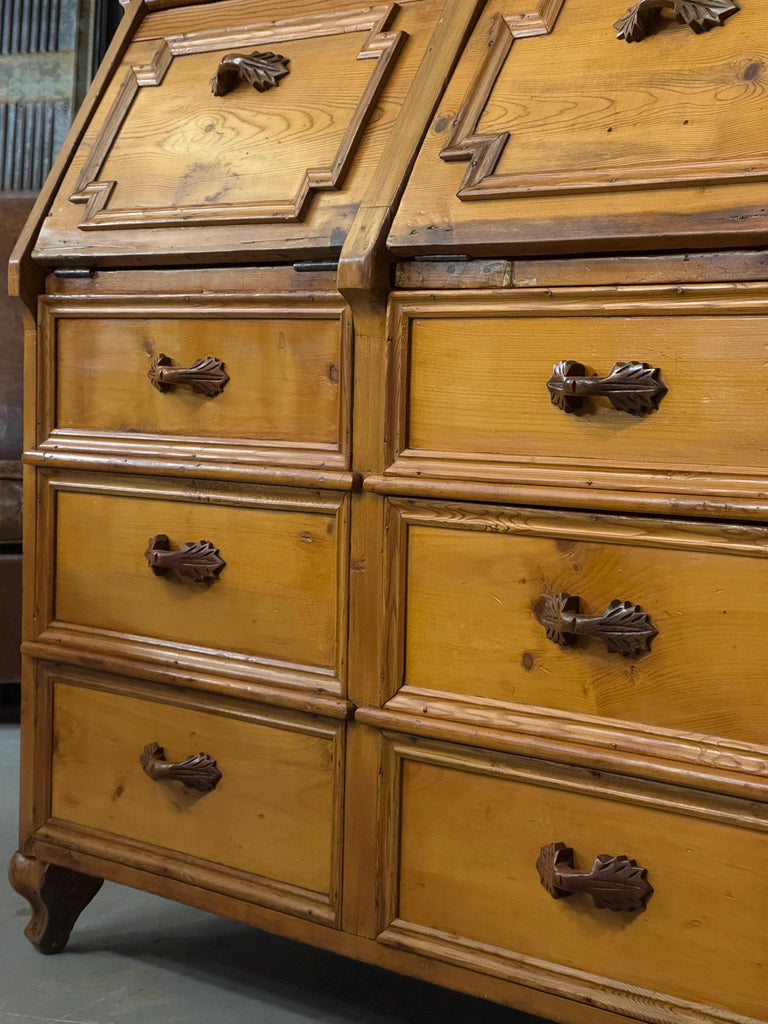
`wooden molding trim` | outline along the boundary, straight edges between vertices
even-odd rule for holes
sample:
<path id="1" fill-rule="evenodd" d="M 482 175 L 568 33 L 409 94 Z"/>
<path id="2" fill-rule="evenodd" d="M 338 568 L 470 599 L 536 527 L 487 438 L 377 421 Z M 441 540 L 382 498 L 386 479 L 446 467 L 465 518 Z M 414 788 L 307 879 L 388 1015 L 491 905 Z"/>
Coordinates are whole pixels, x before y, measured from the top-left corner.
<path id="1" fill-rule="evenodd" d="M 710 160 L 662 163 L 601 170 L 589 168 L 530 174 L 494 173 L 511 135 L 509 131 L 478 135 L 478 126 L 497 81 L 516 39 L 551 32 L 562 4 L 541 3 L 538 30 L 530 32 L 526 14 L 510 17 L 497 14 L 491 22 L 488 51 L 461 105 L 452 131 L 440 156 L 446 162 L 468 161 L 470 165 L 457 193 L 461 201 L 522 196 L 529 198 L 569 194 L 577 194 L 729 184 L 741 184 L 768 180 L 768 158 L 758 156 L 749 159 L 747 168 L 744 160 Z"/>
<path id="2" fill-rule="evenodd" d="M 546 993 L 568 997 L 596 1008 L 628 1015 L 634 1020 L 650 1024 L 761 1024 L 759 1020 L 683 1000 L 663 996 L 657 993 L 522 955 L 511 953 L 396 918 L 378 937 L 378 941 L 420 955 L 527 985 Z"/>
<path id="3" fill-rule="evenodd" d="M 386 31 L 400 9 L 397 2 L 356 11 L 329 14 L 275 24 L 241 27 L 227 31 L 192 33 L 186 36 L 167 37 L 157 41 L 148 63 L 131 66 L 127 71 L 116 100 L 107 117 L 77 180 L 70 202 L 86 204 L 79 226 L 83 230 L 168 227 L 176 225 L 195 226 L 299 221 L 304 218 L 311 196 L 318 191 L 336 190 L 340 188 L 393 66 L 407 38 L 407 33 Z M 181 55 L 212 52 L 233 47 L 253 47 L 265 42 L 275 44 L 292 40 L 318 37 L 367 30 L 368 35 L 357 59 L 376 59 L 376 67 L 359 101 L 337 151 L 329 166 L 308 169 L 294 197 L 267 200 L 250 204 L 212 204 L 151 209 L 107 208 L 116 181 L 99 181 L 100 173 L 140 88 L 160 85 L 174 58 Z"/>

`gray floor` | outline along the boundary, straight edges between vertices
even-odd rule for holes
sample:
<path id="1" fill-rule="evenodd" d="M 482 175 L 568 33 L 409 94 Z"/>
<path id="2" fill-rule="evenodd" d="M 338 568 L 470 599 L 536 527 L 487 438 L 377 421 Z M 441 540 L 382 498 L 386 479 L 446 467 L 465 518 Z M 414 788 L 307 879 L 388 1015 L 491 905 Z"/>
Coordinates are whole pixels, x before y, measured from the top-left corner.
<path id="1" fill-rule="evenodd" d="M 27 904 L 0 878 L 0 1024 L 239 1024 L 244 1021 L 259 1024 L 538 1024 L 544 1023 L 483 1001 L 472 999 L 268 935 L 227 920 L 107 883 L 78 923 L 65 953 L 43 958 L 21 935 L 29 916 Z M 0 864 L 7 864 L 16 844 L 18 727 L 0 724 Z"/>

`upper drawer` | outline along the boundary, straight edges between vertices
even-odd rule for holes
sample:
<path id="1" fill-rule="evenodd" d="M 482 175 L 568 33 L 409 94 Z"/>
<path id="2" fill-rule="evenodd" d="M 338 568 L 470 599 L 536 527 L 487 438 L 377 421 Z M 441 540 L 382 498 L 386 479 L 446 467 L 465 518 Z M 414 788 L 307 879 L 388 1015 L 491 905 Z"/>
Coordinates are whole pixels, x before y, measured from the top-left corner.
<path id="1" fill-rule="evenodd" d="M 755 241 L 768 224 L 764 195 L 768 168 L 768 149 L 762 128 L 768 113 L 766 37 L 768 10 L 763 0 L 712 3 L 646 0 L 634 3 L 621 28 L 630 0 L 555 0 L 545 3 L 490 0 L 451 81 L 424 143 L 393 228 L 390 244 L 397 252 L 538 252 L 678 247 Z M 636 42 L 621 37 L 628 30 Z"/>
<path id="2" fill-rule="evenodd" d="M 246 300 L 115 297 L 100 299 L 42 299 L 39 355 L 40 412 L 38 445 L 49 455 L 88 452 L 162 466 L 170 460 L 202 467 L 240 463 L 243 472 L 257 464 L 341 471 L 349 466 L 349 415 L 351 360 L 351 321 L 340 297 L 312 296 L 306 299 L 280 297 Z"/>
<path id="3" fill-rule="evenodd" d="M 573 502 L 578 491 L 593 503 L 596 489 L 627 491 L 762 497 L 768 465 L 768 429 L 747 396 L 768 389 L 766 354 L 766 291 L 762 285 L 731 289 L 714 287 L 553 290 L 451 294 L 442 297 L 402 294 L 392 304 L 394 403 L 389 476 L 424 481 L 433 478 L 501 484 L 521 483 L 561 489 L 560 505 Z"/>
<path id="4" fill-rule="evenodd" d="M 287 251 L 326 253 L 340 250 L 444 4 L 444 0 L 413 0 L 404 4 L 304 1 L 285 7 L 274 0 L 227 0 L 154 11 L 145 17 L 120 61 L 111 70 L 111 78 L 69 166 L 33 253 L 41 261 L 97 260 L 117 256 L 123 263 L 144 263 L 153 256 L 177 253 L 226 253 L 229 262 L 242 251 L 284 256 Z"/>

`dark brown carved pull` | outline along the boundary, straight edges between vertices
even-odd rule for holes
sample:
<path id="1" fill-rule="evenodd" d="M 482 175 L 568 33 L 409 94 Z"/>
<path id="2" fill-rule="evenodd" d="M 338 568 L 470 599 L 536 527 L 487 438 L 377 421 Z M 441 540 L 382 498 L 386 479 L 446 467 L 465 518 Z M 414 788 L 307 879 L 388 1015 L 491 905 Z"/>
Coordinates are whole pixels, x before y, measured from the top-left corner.
<path id="1" fill-rule="evenodd" d="M 218 549 L 210 541 L 187 542 L 180 550 L 171 551 L 169 538 L 163 534 L 150 538 L 145 556 L 154 574 L 158 576 L 170 576 L 182 581 L 197 583 L 211 583 L 217 579 L 226 564 L 220 556 Z"/>
<path id="2" fill-rule="evenodd" d="M 616 22 L 614 26 L 618 32 L 618 38 L 631 42 L 642 40 L 653 33 L 653 23 L 656 13 L 663 9 L 671 11 L 676 21 L 680 24 L 688 25 L 697 35 L 723 24 L 727 18 L 740 10 L 739 6 L 730 0 L 640 0 L 629 11 Z"/>
<path id="3" fill-rule="evenodd" d="M 154 781 L 179 781 L 188 788 L 207 793 L 215 789 L 222 777 L 215 760 L 205 753 L 191 756 L 178 763 L 167 763 L 164 749 L 158 743 L 150 743 L 143 750 L 139 758 L 143 771 Z"/>
<path id="4" fill-rule="evenodd" d="M 155 388 L 164 393 L 170 392 L 176 386 L 187 386 L 195 393 L 214 398 L 221 393 L 229 380 L 223 362 L 212 356 L 207 356 L 196 361 L 189 368 L 173 367 L 171 358 L 161 353 L 154 359 L 148 372 L 148 377 Z"/>
<path id="5" fill-rule="evenodd" d="M 546 384 L 553 404 L 567 413 L 575 413 L 581 410 L 586 398 L 600 396 L 607 397 L 615 409 L 639 416 L 643 416 L 656 410 L 667 389 L 659 378 L 660 370 L 639 362 L 621 362 L 616 364 L 607 377 L 587 375 L 585 366 L 577 361 L 565 360 L 554 365 L 553 374 Z"/>
<path id="6" fill-rule="evenodd" d="M 595 908 L 630 912 L 643 910 L 654 891 L 647 879 L 647 869 L 638 866 L 636 862 L 623 855 L 617 856 L 602 854 L 597 856 L 590 872 L 580 872 L 574 868 L 574 850 L 559 842 L 546 845 L 541 848 L 536 864 L 542 886 L 556 899 L 565 898 L 577 893 L 584 893 L 592 897 Z"/>
<path id="7" fill-rule="evenodd" d="M 534 601 L 533 610 L 537 621 L 545 628 L 547 638 L 561 646 L 568 647 L 575 645 L 579 637 L 594 638 L 602 641 L 609 652 L 621 654 L 625 657 L 636 657 L 649 652 L 658 631 L 652 624 L 648 615 L 641 607 L 630 602 L 617 600 L 611 601 L 604 614 L 596 616 L 580 615 L 580 598 L 566 593 L 552 595 L 542 595 Z"/>
<path id="8" fill-rule="evenodd" d="M 216 72 L 211 80 L 211 88 L 214 96 L 222 96 L 234 89 L 240 79 L 248 83 L 260 92 L 265 92 L 278 85 L 281 79 L 290 73 L 289 67 L 290 59 L 276 53 L 255 51 L 248 55 L 232 53 L 226 55 L 221 59 Z"/>

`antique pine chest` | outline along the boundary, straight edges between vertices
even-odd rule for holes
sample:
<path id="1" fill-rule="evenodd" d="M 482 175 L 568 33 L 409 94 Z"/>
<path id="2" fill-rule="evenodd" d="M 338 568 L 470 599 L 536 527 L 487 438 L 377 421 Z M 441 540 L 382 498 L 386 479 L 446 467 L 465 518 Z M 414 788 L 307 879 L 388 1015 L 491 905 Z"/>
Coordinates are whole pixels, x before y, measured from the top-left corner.
<path id="1" fill-rule="evenodd" d="M 766 1024 L 768 1017 L 768 690 L 763 645 L 768 569 L 768 6 L 758 0 L 493 0 L 293 0 L 134 0 L 16 251 L 11 281 L 27 308 L 23 770 L 21 836 L 10 879 L 35 908 L 27 936 L 43 952 L 57 952 L 105 877 L 568 1024 Z"/>

